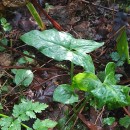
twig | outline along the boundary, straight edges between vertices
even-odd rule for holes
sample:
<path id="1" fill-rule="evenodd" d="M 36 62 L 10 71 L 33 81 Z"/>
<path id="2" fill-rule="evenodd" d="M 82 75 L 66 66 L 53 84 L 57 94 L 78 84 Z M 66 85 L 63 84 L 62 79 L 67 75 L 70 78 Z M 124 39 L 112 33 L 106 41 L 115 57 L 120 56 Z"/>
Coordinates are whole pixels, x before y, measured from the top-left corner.
<path id="1" fill-rule="evenodd" d="M 100 8 L 102 8 L 113 12 L 117 12 L 115 13 L 119 12 L 119 10 L 108 8 L 97 4 L 93 3 L 90 2 L 85 0 L 80 0 L 83 2 L 87 4 L 92 4 L 90 5 L 96 6 Z M 130 16 L 130 14 L 127 13 L 127 16 Z"/>
<path id="2" fill-rule="evenodd" d="M 91 121 L 87 121 L 84 115 L 80 114 L 78 114 L 79 119 L 91 130 L 101 130 L 101 127 L 97 126 L 93 123 Z"/>
<path id="3" fill-rule="evenodd" d="M 70 74 L 60 74 L 62 75 L 57 75 L 50 78 L 43 82 L 42 81 L 39 85 L 35 86 L 38 87 L 49 81 L 58 77 L 64 76 L 68 76 Z"/>
<path id="4" fill-rule="evenodd" d="M 71 117 L 68 119 L 68 121 L 63 125 L 62 129 L 64 129 L 64 127 L 74 118 L 75 114 L 77 114 L 84 107 L 87 101 L 87 99 L 84 98 L 76 105 L 75 108 L 73 108 L 73 112 L 75 108 L 76 108 L 76 106 L 78 106 L 83 101 L 83 103 L 79 106 L 79 108 L 77 108 L 76 112 L 75 111 L 73 115 L 71 115 Z M 69 112 L 69 115 L 71 112 Z M 84 101 L 83 100 L 84 100 Z M 72 111 L 72 110 L 71 110 Z"/>
<path id="5" fill-rule="evenodd" d="M 13 90 L 19 86 L 21 82 L 22 82 L 27 78 L 24 78 L 23 81 L 22 81 L 17 85 L 10 90 L 5 96 L 4 98 L 6 98 Z M 46 64 L 51 62 L 53 59 L 50 60 L 41 66 L 39 67 L 42 67 L 46 65 Z M 33 73 L 34 73 L 38 70 L 34 70 Z M 30 75 L 29 73 L 28 77 Z M 41 84 L 41 86 L 42 86 L 42 85 Z"/>
<path id="6" fill-rule="evenodd" d="M 123 108 L 125 112 L 126 112 L 129 117 L 130 117 L 130 113 L 124 106 Z"/>
<path id="7" fill-rule="evenodd" d="M 72 130 L 73 130 L 76 123 L 79 117 L 77 115 L 77 117 L 71 129 Z M 84 109 L 85 106 L 83 106 L 79 112 L 78 115 L 81 114 Z"/>
<path id="8" fill-rule="evenodd" d="M 104 9 L 116 12 L 118 12 L 118 10 L 108 8 L 97 4 L 93 3 L 90 2 L 85 0 L 80 0 L 83 2 L 87 4 L 90 4 L 94 6 L 97 6 Z"/>
<path id="9" fill-rule="evenodd" d="M 54 71 L 61 70 L 65 70 L 67 69 L 59 68 L 42 68 L 38 67 L 40 68 L 36 67 L 32 67 L 18 66 L 1 66 L 0 64 L 0 69 L 27 69 L 41 71 L 41 70 L 48 71 Z"/>
<path id="10" fill-rule="evenodd" d="M 101 111 L 98 115 L 96 120 L 94 124 L 96 125 L 97 122 L 100 116 L 101 116 L 105 109 L 105 107 L 104 105 Z"/>
<path id="11" fill-rule="evenodd" d="M 4 49 L 10 50 L 17 53 L 18 54 L 23 55 L 21 56 L 25 56 L 31 58 L 35 60 L 37 60 L 37 59 L 29 55 L 23 53 L 17 50 L 12 48 L 5 45 L 0 42 L 0 46 L 6 48 Z"/>

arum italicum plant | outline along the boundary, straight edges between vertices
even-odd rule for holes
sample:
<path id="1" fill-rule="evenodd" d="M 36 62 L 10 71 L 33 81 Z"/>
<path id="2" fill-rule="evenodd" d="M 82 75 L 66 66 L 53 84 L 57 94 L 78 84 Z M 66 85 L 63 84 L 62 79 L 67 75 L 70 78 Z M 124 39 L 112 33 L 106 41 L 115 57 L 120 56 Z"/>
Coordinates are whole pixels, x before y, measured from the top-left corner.
<path id="1" fill-rule="evenodd" d="M 118 85 L 117 85 L 115 77 L 115 65 L 113 62 L 109 62 L 106 66 L 105 71 L 105 75 L 104 80 L 102 83 L 100 80 L 96 75 L 90 72 L 86 72 L 77 74 L 73 79 L 72 86 L 73 87 L 76 89 L 81 90 L 89 94 L 91 99 L 91 104 L 98 108 L 103 108 L 101 107 L 105 106 L 109 109 L 113 109 L 121 107 L 128 106 L 130 105 L 130 97 L 129 95 L 130 89 L 128 86 Z"/>
<path id="2" fill-rule="evenodd" d="M 58 61 L 69 60 L 71 63 L 70 76 L 71 74 L 71 80 L 72 82 L 74 68 L 74 64 L 77 65 L 81 66 L 83 67 L 85 71 L 93 73 L 95 73 L 95 69 L 90 55 L 89 55 L 85 53 L 89 53 L 98 48 L 104 45 L 102 44 L 104 43 L 99 43 L 91 40 L 79 39 L 74 38 L 71 34 L 65 32 L 61 32 L 54 29 L 50 29 L 50 30 L 41 31 L 35 30 L 29 32 L 23 35 L 22 35 L 20 39 L 27 44 L 34 47 L 38 50 L 45 55 Z M 71 93 L 73 92 L 73 88 L 68 85 L 61 85 L 57 88 L 61 89 L 60 88 L 65 90 L 69 92 L 67 93 Z M 63 103 L 73 103 L 78 101 L 78 97 L 75 95 L 70 98 L 70 101 L 65 102 L 64 100 Z M 57 101 L 57 99 L 55 98 L 53 99 Z M 64 93 L 62 96 L 63 97 Z"/>
<path id="3" fill-rule="evenodd" d="M 100 80 L 95 73 L 95 69 L 90 55 L 89 55 L 85 53 L 89 53 L 103 45 L 103 43 L 99 43 L 91 40 L 79 39 L 75 39 L 71 34 L 64 32 L 60 32 L 56 30 L 52 29 L 48 30 L 46 30 L 41 32 L 36 30 L 31 31 L 21 36 L 21 40 L 25 42 L 25 43 L 34 47 L 39 50 L 39 51 L 45 55 L 58 61 L 69 60 L 71 63 L 71 85 L 67 84 L 63 84 L 58 86 L 55 90 L 53 96 L 54 101 L 57 101 L 64 104 L 72 104 L 76 102 L 78 102 L 78 95 L 73 91 L 76 90 L 74 89 L 83 91 L 87 94 L 86 99 L 82 104 L 81 106 L 85 104 L 86 102 L 90 102 L 91 105 L 97 108 L 101 108 L 105 106 L 109 109 L 113 109 L 130 105 L 130 95 L 129 97 L 130 88 L 126 86 L 118 85 L 117 86 L 117 82 L 115 78 L 115 65 L 112 61 L 106 65 L 105 72 L 105 76 L 103 81 Z M 73 74 L 74 64 L 77 65 L 81 66 L 84 68 L 85 72 L 77 74 L 73 78 Z"/>
<path id="4" fill-rule="evenodd" d="M 64 32 L 60 32 L 54 29 L 50 29 L 50 30 L 41 31 L 35 30 L 29 32 L 21 36 L 21 40 L 25 42 L 27 44 L 34 47 L 38 50 L 45 55 L 58 61 L 68 60 L 77 65 L 82 66 L 85 70 L 86 71 L 94 73 L 95 72 L 93 63 L 91 58 L 90 55 L 89 55 L 85 53 L 89 53 L 103 45 L 103 43 L 99 43 L 91 40 L 79 39 L 75 39 L 71 34 Z"/>

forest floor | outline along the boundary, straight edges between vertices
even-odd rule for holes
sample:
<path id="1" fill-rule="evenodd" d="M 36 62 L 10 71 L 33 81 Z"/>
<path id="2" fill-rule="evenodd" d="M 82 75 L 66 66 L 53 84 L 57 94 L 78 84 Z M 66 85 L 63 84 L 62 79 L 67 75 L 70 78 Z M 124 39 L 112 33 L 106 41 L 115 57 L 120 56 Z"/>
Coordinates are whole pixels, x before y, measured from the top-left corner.
<path id="1" fill-rule="evenodd" d="M 117 109 L 109 110 L 104 107 L 100 109 L 93 108 L 88 102 L 81 111 L 78 112 L 75 120 L 71 120 L 71 118 L 74 113 L 73 106 L 71 105 L 64 105 L 60 103 L 53 101 L 53 93 L 57 86 L 61 84 L 66 84 L 70 83 L 70 75 L 69 71 L 70 67 L 70 63 L 66 61 L 59 62 L 47 57 L 34 48 L 27 45 L 20 40 L 20 36 L 32 30 L 40 30 L 36 22 L 28 10 L 26 6 L 24 6 L 17 8 L 11 8 L 6 7 L 2 14 L 5 19 L 9 22 L 12 28 L 11 31 L 4 31 L 1 24 L 0 31 L 0 40 L 4 37 L 7 41 L 7 45 L 4 45 L 4 49 L 0 46 L 0 102 L 4 108 L 1 112 L 9 115 L 14 105 L 19 103 L 19 101 L 23 98 L 48 104 L 49 106 L 47 110 L 37 116 L 41 119 L 49 118 L 56 121 L 64 117 L 67 117 L 65 123 L 61 124 L 62 128 L 59 126 L 53 129 L 60 130 L 82 130 L 124 130 L 127 129 L 119 124 L 119 119 L 126 115 L 130 116 L 130 106 L 122 107 Z M 50 5 L 45 6 L 45 2 L 41 0 L 43 7 L 47 12 L 50 17 L 54 20 L 67 32 L 71 34 L 76 38 L 93 40 L 99 42 L 104 42 L 103 46 L 90 53 L 95 67 L 96 73 L 100 75 L 104 70 L 107 63 L 110 62 L 115 62 L 115 64 L 118 64 L 116 68 L 116 73 L 118 77 L 118 85 L 125 85 L 129 86 L 130 82 L 130 66 L 127 62 L 120 60 L 115 61 L 111 54 L 116 54 L 117 50 L 116 49 L 117 44 L 116 40 L 120 33 L 122 27 L 126 28 L 128 42 L 130 37 L 130 16 L 129 12 L 124 11 L 123 4 L 126 9 L 128 5 L 124 2 L 120 1 L 116 3 L 108 1 L 98 1 L 73 0 L 45 0 Z M 16 85 L 14 80 L 15 76 L 12 69 L 29 69 L 33 71 L 34 77 L 32 83 L 28 87 L 24 87 L 21 85 Z M 46 30 L 47 29 L 55 28 L 52 24 L 48 19 L 42 12 L 38 7 L 36 7 L 42 19 L 46 26 Z M 115 121 L 110 125 L 103 125 L 103 117 L 114 117 Z M 82 67 L 75 66 L 74 73 L 75 75 L 79 73 L 84 71 Z M 80 101 L 84 96 L 84 92 L 78 91 L 77 93 L 80 97 Z M 33 60 L 26 55 L 35 56 Z M 27 123 L 31 128 L 32 120 Z M 81 102 L 79 102 L 74 104 L 79 106 Z M 26 62 L 24 61 L 29 60 Z M 129 123 L 130 125 L 130 118 Z"/>

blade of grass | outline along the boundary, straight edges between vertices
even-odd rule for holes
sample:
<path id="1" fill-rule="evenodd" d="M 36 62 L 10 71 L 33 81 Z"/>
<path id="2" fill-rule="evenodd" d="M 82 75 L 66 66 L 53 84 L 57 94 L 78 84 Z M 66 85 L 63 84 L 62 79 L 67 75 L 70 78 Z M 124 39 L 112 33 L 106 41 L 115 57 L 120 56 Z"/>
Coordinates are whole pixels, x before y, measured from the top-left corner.
<path id="1" fill-rule="evenodd" d="M 127 60 L 128 64 L 130 64 L 130 60 L 129 51 L 129 47 L 127 39 L 126 28 L 124 28 L 126 27 L 122 28 L 119 35 L 116 40 L 117 42 L 117 51 L 121 57 L 122 56 L 125 55 L 125 56 Z"/>
<path id="2" fill-rule="evenodd" d="M 41 30 L 45 30 L 46 28 L 45 24 L 44 23 L 36 10 L 32 3 L 28 2 L 26 5 L 31 14 L 35 20 L 38 24 Z"/>
<path id="3" fill-rule="evenodd" d="M 34 6 L 39 8 L 40 10 L 47 18 L 57 30 L 61 31 L 65 31 L 60 25 L 59 23 L 58 23 L 48 15 L 46 11 L 38 4 L 36 0 L 32 0 L 32 2 L 34 5 Z"/>

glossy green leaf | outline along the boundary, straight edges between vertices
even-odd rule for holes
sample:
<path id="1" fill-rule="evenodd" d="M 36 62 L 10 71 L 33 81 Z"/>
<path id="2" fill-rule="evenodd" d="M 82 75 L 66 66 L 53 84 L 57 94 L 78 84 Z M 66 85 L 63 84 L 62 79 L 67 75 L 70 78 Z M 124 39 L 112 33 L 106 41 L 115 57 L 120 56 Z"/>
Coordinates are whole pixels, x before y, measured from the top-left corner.
<path id="1" fill-rule="evenodd" d="M 64 104 L 71 104 L 77 102 L 78 102 L 78 95 L 74 93 L 74 90 L 73 89 L 70 85 L 64 84 L 60 85 L 55 89 L 53 96 L 53 100 L 59 102 L 63 103 Z"/>
<path id="2" fill-rule="evenodd" d="M 107 117 L 109 118 L 104 118 L 103 120 L 103 124 L 107 125 L 105 124 L 110 125 L 111 125 L 115 122 L 115 118 L 113 117 Z"/>
<path id="3" fill-rule="evenodd" d="M 106 77 L 108 75 L 112 72 L 114 72 L 115 75 L 115 63 L 114 62 L 110 62 L 106 65 L 105 70 Z"/>
<path id="4" fill-rule="evenodd" d="M 130 60 L 129 53 L 129 47 L 127 39 L 126 29 L 123 28 L 121 31 L 121 32 L 117 39 L 116 38 L 117 44 L 117 50 L 120 56 L 126 55 L 125 56 L 126 58 L 128 63 L 130 63 L 130 62 L 129 58 Z"/>
<path id="5" fill-rule="evenodd" d="M 14 81 L 16 84 L 17 85 L 22 85 L 26 87 L 30 85 L 32 81 L 34 76 L 31 70 L 20 69 L 16 71 L 16 73 Z"/>
<path id="6" fill-rule="evenodd" d="M 128 128 L 130 125 L 130 117 L 128 116 L 124 116 L 126 117 L 120 118 L 119 123 L 120 125 L 126 127 L 124 128 Z"/>
<path id="7" fill-rule="evenodd" d="M 64 32 L 60 32 L 56 30 L 52 29 L 48 30 L 46 30 L 42 32 L 35 30 L 29 32 L 21 36 L 21 40 L 25 42 L 25 43 L 34 47 L 44 54 L 45 55 L 59 61 L 68 60 L 72 62 L 77 65 L 84 67 L 87 71 L 95 73 L 94 72 L 94 68 L 92 60 L 90 56 L 86 54 L 102 46 L 104 44 L 102 43 L 98 43 L 94 41 L 90 40 L 78 39 L 73 38 L 69 33 Z"/>
<path id="8" fill-rule="evenodd" d="M 116 83 L 116 79 L 114 74 L 115 73 L 111 71 L 105 78 L 104 83 L 104 84 L 108 84 L 115 85 Z"/>
<path id="9" fill-rule="evenodd" d="M 115 63 L 114 62 L 110 62 L 106 65 L 105 72 L 105 78 L 104 82 L 105 84 L 109 84 L 113 85 L 116 84 L 115 73 Z"/>
<path id="10" fill-rule="evenodd" d="M 85 73 L 80 73 L 73 77 L 73 82 L 72 83 L 73 87 L 79 89 L 79 90 L 88 91 L 89 92 L 95 88 L 96 88 L 101 85 L 103 84 L 101 82 L 96 75 L 92 73 L 84 72 Z"/>
<path id="11" fill-rule="evenodd" d="M 102 81 L 100 82 L 104 82 L 105 76 L 105 72 L 103 71 L 99 71 L 97 74 L 97 77 Z"/>
<path id="12" fill-rule="evenodd" d="M 100 107 L 100 108 L 104 106 L 105 105 L 110 109 L 112 109 L 126 106 L 130 105 L 130 95 L 129 97 L 130 88 L 126 86 L 116 85 L 110 85 L 107 84 L 103 85 L 101 87 L 97 87 L 97 88 L 91 91 L 92 95 L 93 95 L 97 102 L 98 107 Z"/>
<path id="13" fill-rule="evenodd" d="M 0 22 L 4 31 L 6 32 L 7 31 L 11 31 L 12 27 L 10 23 L 8 23 L 6 19 L 2 17 L 0 20 Z"/>

